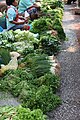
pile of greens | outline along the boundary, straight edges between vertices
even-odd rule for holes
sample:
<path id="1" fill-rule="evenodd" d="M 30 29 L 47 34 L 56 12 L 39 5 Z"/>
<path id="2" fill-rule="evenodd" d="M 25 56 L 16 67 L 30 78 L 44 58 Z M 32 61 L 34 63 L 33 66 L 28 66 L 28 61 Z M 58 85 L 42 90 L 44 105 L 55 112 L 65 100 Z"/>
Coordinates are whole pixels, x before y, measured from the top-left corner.
<path id="1" fill-rule="evenodd" d="M 43 0 L 40 2 L 42 2 L 41 6 L 42 5 L 41 7 L 43 8 L 52 9 L 58 8 L 56 7 L 64 8 L 64 6 L 62 2 L 63 1 L 56 0 L 52 1 L 54 0 Z"/>
<path id="2" fill-rule="evenodd" d="M 48 30 L 48 24 L 46 19 L 44 18 L 40 18 L 38 19 L 33 21 L 32 23 L 32 27 L 31 32 L 35 33 L 39 33 L 40 34 L 47 30 Z"/>
<path id="3" fill-rule="evenodd" d="M 1 33 L 0 36 L 0 45 L 5 48 L 6 48 L 11 51 L 15 51 L 20 53 L 24 53 L 22 52 L 26 49 L 32 48 L 33 49 L 34 48 L 34 44 L 38 44 L 39 42 L 39 41 L 34 35 L 34 34 L 28 31 L 24 31 L 26 30 L 22 31 L 18 29 L 19 30 L 12 31 L 12 30 L 5 32 Z"/>
<path id="4" fill-rule="evenodd" d="M 11 59 L 10 52 L 8 50 L 1 47 L 0 50 L 0 66 L 2 64 L 7 65 Z"/>
<path id="5" fill-rule="evenodd" d="M 60 82 L 60 81 L 59 77 L 50 73 L 50 63 L 47 55 L 43 54 L 29 54 L 21 61 L 21 65 L 23 63 L 25 65 L 24 68 L 17 68 L 19 69 L 12 71 L 14 70 L 7 71 L 3 77 L 0 81 L 0 89 L 6 91 L 6 90 L 10 91 L 13 95 L 19 99 L 24 107 L 29 108 L 32 110 L 39 108 L 40 109 L 44 112 L 50 111 L 51 110 L 56 107 L 61 103 L 61 99 L 56 95 L 56 91 L 59 86 Z"/>
<path id="6" fill-rule="evenodd" d="M 45 54 L 41 54 L 31 53 L 33 54 L 28 54 L 27 56 L 23 58 L 23 62 L 25 62 L 27 69 L 28 67 L 36 78 L 37 76 L 37 78 L 45 74 L 46 72 L 47 74 L 50 70 L 50 66 L 51 68 L 48 56 Z"/>
<path id="7" fill-rule="evenodd" d="M 40 39 L 40 46 L 42 49 L 43 53 L 50 55 L 49 56 L 54 54 L 54 55 L 58 53 L 60 50 L 60 42 L 58 38 L 58 37 L 53 36 L 49 35 L 45 36 L 47 35 L 43 35 Z"/>
<path id="8" fill-rule="evenodd" d="M 32 111 L 28 108 L 26 109 L 20 106 L 16 107 L 0 107 L 0 120 L 46 120 L 47 117 L 46 117 L 40 109 L 37 109 Z"/>
<path id="9" fill-rule="evenodd" d="M 12 120 L 45 120 L 48 118 L 42 113 L 45 113 L 52 110 L 61 104 L 61 100 L 59 96 L 55 94 L 60 85 L 60 78 L 56 75 L 52 74 L 50 70 L 51 66 L 48 55 L 56 55 L 59 51 L 61 42 L 66 38 L 62 25 L 63 8 L 63 4 L 61 1 L 55 0 L 42 0 L 41 3 L 41 11 L 40 15 L 41 17 L 36 20 L 32 21 L 31 20 L 32 27 L 31 31 L 23 31 L 19 30 L 13 31 L 11 30 L 6 32 L 0 33 L 0 42 L 1 48 L 3 48 L 9 51 L 0 50 L 0 57 L 3 53 L 4 54 L 3 58 L 5 63 L 5 65 L 9 62 L 10 58 L 9 52 L 14 51 L 18 52 L 22 55 L 18 59 L 18 63 L 19 65 L 17 70 L 9 70 L 4 73 L 0 78 L 0 90 L 12 92 L 10 93 L 15 97 L 17 97 L 21 104 L 21 106 L 15 107 L 0 107 L 0 119 L 3 120 L 11 119 Z M 49 32 L 53 30 L 54 30 L 58 33 L 56 35 Z M 34 36 L 37 32 L 39 36 L 38 39 Z"/>

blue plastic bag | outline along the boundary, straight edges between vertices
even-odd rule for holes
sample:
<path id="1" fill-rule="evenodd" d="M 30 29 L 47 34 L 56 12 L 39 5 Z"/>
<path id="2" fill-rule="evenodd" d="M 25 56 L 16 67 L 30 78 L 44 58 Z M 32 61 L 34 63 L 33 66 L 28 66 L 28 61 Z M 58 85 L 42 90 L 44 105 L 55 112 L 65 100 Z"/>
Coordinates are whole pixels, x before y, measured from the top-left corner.
<path id="1" fill-rule="evenodd" d="M 6 26 L 6 17 L 4 16 L 2 17 L 0 17 L 0 26 L 4 29 L 8 28 Z"/>
<path id="2" fill-rule="evenodd" d="M 3 30 L 3 29 L 0 25 L 0 32 L 4 31 Z"/>

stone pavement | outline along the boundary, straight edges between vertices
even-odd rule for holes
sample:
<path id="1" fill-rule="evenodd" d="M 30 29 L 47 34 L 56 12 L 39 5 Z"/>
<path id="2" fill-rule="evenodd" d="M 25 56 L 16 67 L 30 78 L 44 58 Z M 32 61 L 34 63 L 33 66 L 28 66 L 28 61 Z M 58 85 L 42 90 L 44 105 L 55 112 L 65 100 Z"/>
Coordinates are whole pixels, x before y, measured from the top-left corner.
<path id="1" fill-rule="evenodd" d="M 52 111 L 48 113 L 49 119 L 50 120 L 80 120 L 80 46 L 78 42 L 78 41 L 80 38 L 80 16 L 76 15 L 73 14 L 72 10 L 74 6 L 72 5 L 65 5 L 64 10 L 63 23 L 63 27 L 65 32 L 68 39 L 68 41 L 65 41 L 62 46 L 62 49 L 58 56 L 58 60 L 60 61 L 61 67 L 61 83 L 60 90 L 58 94 L 60 95 L 62 99 L 62 103 L 57 109 Z"/>
<path id="2" fill-rule="evenodd" d="M 10 93 L 6 91 L 7 92 L 1 91 L 0 92 L 0 107 L 3 106 L 7 105 L 10 106 L 17 106 L 21 104 L 19 102 L 16 97 L 15 99 Z"/>

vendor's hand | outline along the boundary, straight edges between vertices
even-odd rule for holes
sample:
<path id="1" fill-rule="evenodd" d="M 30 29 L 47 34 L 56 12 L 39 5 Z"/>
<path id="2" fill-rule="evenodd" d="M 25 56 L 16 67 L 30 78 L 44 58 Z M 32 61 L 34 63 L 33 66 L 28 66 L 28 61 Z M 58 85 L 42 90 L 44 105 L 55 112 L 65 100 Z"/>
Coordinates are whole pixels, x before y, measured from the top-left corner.
<path id="1" fill-rule="evenodd" d="M 28 19 L 25 18 L 25 23 L 28 23 Z"/>
<path id="2" fill-rule="evenodd" d="M 19 25 L 26 23 L 25 22 L 25 20 L 19 20 L 19 22 L 18 20 L 16 24 Z"/>
<path id="3" fill-rule="evenodd" d="M 28 22 L 30 18 L 31 17 L 25 17 L 25 22 L 28 23 Z"/>
<path id="4" fill-rule="evenodd" d="M 26 19 L 22 16 L 20 16 L 18 17 L 22 20 L 24 20 Z"/>
<path id="5" fill-rule="evenodd" d="M 20 20 L 20 19 L 16 21 L 11 21 L 11 23 L 18 25 L 24 24 L 25 22 L 25 20 Z"/>

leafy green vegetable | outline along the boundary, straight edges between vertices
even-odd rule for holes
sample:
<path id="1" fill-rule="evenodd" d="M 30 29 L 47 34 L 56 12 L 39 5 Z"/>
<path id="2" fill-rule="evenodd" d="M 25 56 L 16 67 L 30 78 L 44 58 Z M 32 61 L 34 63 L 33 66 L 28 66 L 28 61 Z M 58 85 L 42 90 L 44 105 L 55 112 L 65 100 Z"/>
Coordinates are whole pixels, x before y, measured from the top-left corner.
<path id="1" fill-rule="evenodd" d="M 28 54 L 23 60 L 25 63 L 26 61 L 26 67 L 29 67 L 32 73 L 35 77 L 39 77 L 45 74 L 46 72 L 47 74 L 50 70 L 50 64 L 48 56 L 45 54 L 36 54 L 32 53 L 34 54 Z"/>
<path id="2" fill-rule="evenodd" d="M 0 34 L 1 41 L 2 40 L 8 40 L 8 42 L 14 42 L 15 40 L 14 36 L 14 32 L 11 30 L 9 31 L 7 31 Z"/>
<path id="3" fill-rule="evenodd" d="M 45 31 L 48 30 L 48 26 L 47 22 L 45 18 L 40 18 L 38 19 L 33 21 L 32 24 L 32 30 L 30 30 L 34 33 L 39 33 L 40 34 Z"/>
<path id="4" fill-rule="evenodd" d="M 0 38 L 1 42 L 0 40 L 0 45 L 4 47 L 5 48 L 9 49 L 11 51 L 16 51 L 22 54 L 25 49 L 29 49 L 30 48 L 34 49 L 36 43 L 37 46 L 39 42 L 39 41 L 35 36 L 34 34 L 28 31 L 24 31 L 26 30 L 22 31 L 18 29 L 19 30 L 12 31 L 12 30 L 5 32 L 4 32 L 0 34 Z"/>
<path id="5" fill-rule="evenodd" d="M 0 49 L 0 60 L 1 58 L 0 64 L 4 64 L 4 65 L 8 64 L 11 58 L 10 53 L 7 49 L 1 48 Z"/>
<path id="6" fill-rule="evenodd" d="M 33 43 L 38 43 L 40 41 L 36 38 L 35 38 L 34 34 L 29 31 L 24 31 L 26 30 L 22 31 L 18 29 L 19 30 L 14 31 L 15 37 L 15 41 L 17 41 L 17 42 L 26 40 L 27 42 L 32 44 Z"/>
<path id="7" fill-rule="evenodd" d="M 38 86 L 38 87 L 42 85 L 45 85 L 52 88 L 53 92 L 55 93 L 57 88 L 58 88 L 60 84 L 60 80 L 59 77 L 50 73 L 49 73 L 45 74 L 45 75 L 38 78 L 32 80 L 32 82 L 33 84 Z"/>
<path id="8" fill-rule="evenodd" d="M 64 41 L 66 38 L 66 36 L 63 29 L 61 21 L 59 18 L 56 18 L 53 22 L 53 27 L 56 31 L 57 29 L 58 35 L 61 41 Z"/>
<path id="9" fill-rule="evenodd" d="M 56 37 L 48 35 L 47 36 L 45 35 L 43 36 L 42 36 L 40 40 L 41 46 L 42 50 L 43 48 L 44 53 L 49 54 L 47 55 L 52 55 L 57 53 L 60 49 L 60 43 L 58 39 Z"/>
<path id="10" fill-rule="evenodd" d="M 28 107 L 32 110 L 39 108 L 40 109 L 45 112 L 49 111 L 53 109 L 58 106 L 61 102 L 60 98 L 54 94 L 52 93 L 55 93 L 57 88 L 58 88 L 59 84 L 59 80 L 57 76 L 54 76 L 50 73 L 35 79 L 34 79 L 33 75 L 29 74 L 26 70 L 19 70 L 17 71 L 18 70 L 10 72 L 5 76 L 4 76 L 2 80 L 0 80 L 0 89 L 7 90 L 8 90 L 15 96 L 17 96 L 23 105 L 24 107 Z M 42 59 L 45 57 L 41 58 Z"/>
<path id="11" fill-rule="evenodd" d="M 37 88 L 36 92 L 32 90 L 32 91 L 27 94 L 25 90 L 22 97 L 25 96 L 25 101 L 23 102 L 23 106 L 26 107 L 28 107 L 33 110 L 34 109 L 38 108 L 42 110 L 44 112 L 50 111 L 51 110 L 58 106 L 61 102 L 60 98 L 56 95 L 54 94 L 53 93 L 51 88 L 44 85 L 40 86 L 39 88 Z"/>
<path id="12" fill-rule="evenodd" d="M 47 118 L 47 116 L 43 114 L 43 112 L 39 109 L 38 109 L 31 111 L 28 107 L 27 109 L 22 107 L 23 106 L 14 107 L 10 107 L 6 106 L 4 107 L 0 107 L 0 120 L 11 120 L 9 119 L 14 120 L 46 120 Z"/>

